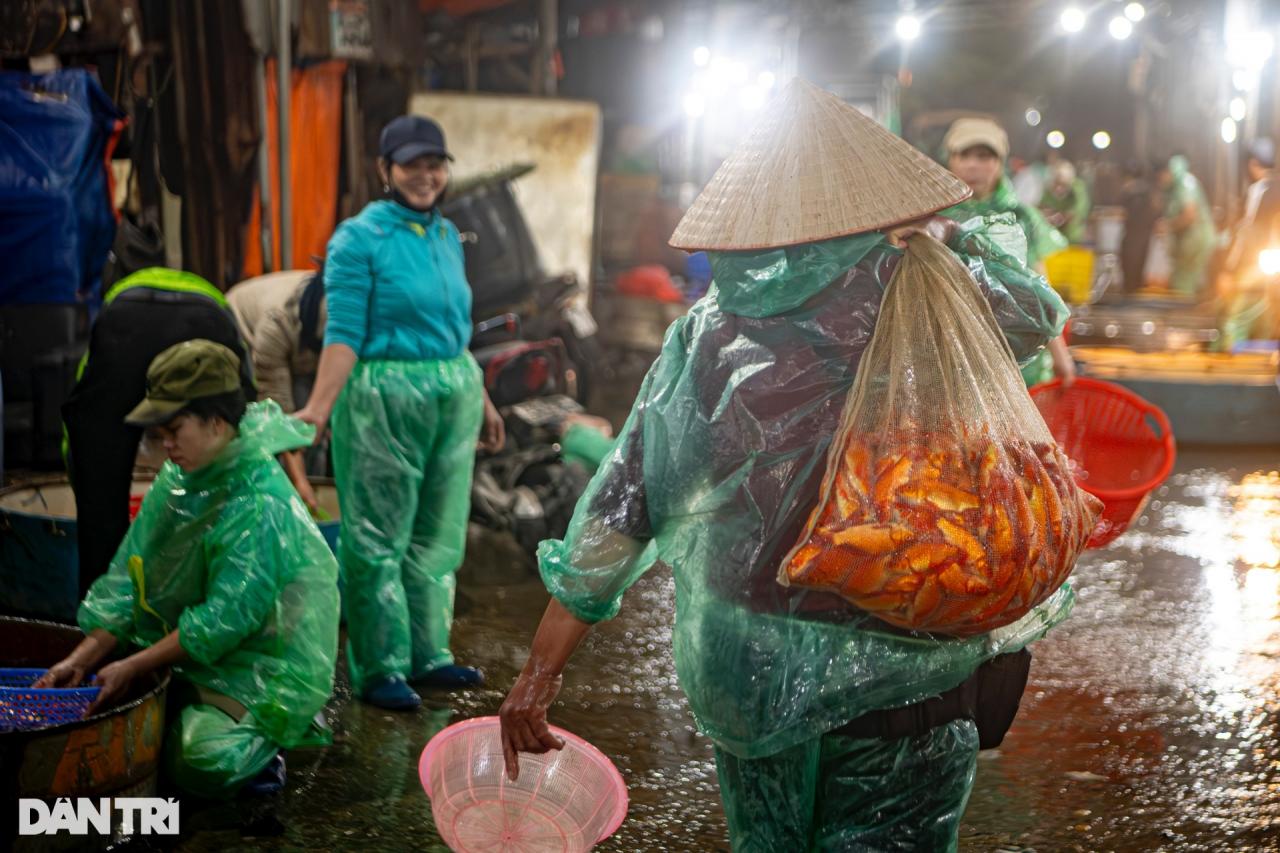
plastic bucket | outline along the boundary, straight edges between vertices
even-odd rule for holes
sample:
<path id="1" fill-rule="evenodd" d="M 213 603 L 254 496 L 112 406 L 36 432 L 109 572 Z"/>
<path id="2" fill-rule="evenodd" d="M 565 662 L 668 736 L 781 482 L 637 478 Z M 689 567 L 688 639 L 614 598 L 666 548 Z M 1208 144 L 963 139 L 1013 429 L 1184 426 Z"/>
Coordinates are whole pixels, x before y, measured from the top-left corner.
<path id="1" fill-rule="evenodd" d="M 1077 484 L 1104 502 L 1104 509 L 1089 540 L 1089 547 L 1102 547 L 1118 537 L 1144 509 L 1150 493 L 1170 474 L 1177 450 L 1172 429 L 1164 411 L 1125 388 L 1109 382 L 1082 377 L 1066 388 L 1056 379 L 1034 387 L 1030 393 L 1054 438 L 1072 461 Z"/>
<path id="2" fill-rule="evenodd" d="M 612 762 L 590 743 L 554 725 L 550 730 L 565 741 L 565 748 L 540 755 L 520 753 L 520 776 L 515 783 L 506 778 L 498 717 L 483 717 L 464 721 L 442 730 L 428 743 L 419 760 L 419 776 L 431 803 L 437 831 L 453 851 L 562 851 L 572 853 L 588 850 L 617 830 L 626 814 L 628 799 L 625 783 Z"/>

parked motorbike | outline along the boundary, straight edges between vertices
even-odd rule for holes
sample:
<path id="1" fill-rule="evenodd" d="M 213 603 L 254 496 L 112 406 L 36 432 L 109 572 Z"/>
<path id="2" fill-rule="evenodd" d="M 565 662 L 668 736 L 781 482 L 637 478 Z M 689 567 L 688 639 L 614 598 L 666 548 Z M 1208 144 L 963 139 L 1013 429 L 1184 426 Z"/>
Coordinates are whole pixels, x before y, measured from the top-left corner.
<path id="1" fill-rule="evenodd" d="M 470 349 L 483 370 L 486 390 L 504 418 L 508 439 L 502 452 L 477 456 L 472 495 L 472 520 L 491 530 L 511 534 L 523 550 L 532 555 L 543 539 L 564 536 L 577 502 L 592 474 L 579 464 L 566 461 L 560 453 L 559 434 L 566 417 L 581 412 L 598 359 L 597 326 L 586 305 L 585 293 L 572 274 L 549 276 L 543 271 L 526 221 L 511 188 L 511 181 L 533 169 L 523 165 L 456 186 L 441 211 L 456 224 L 462 236 L 467 275 L 473 291 L 475 327 Z"/>
<path id="2" fill-rule="evenodd" d="M 519 318 L 524 335 L 533 342 L 558 338 L 563 345 L 574 398 L 585 403 L 600 364 L 597 324 L 589 309 L 586 291 L 573 273 L 547 274 L 542 265 L 528 224 L 513 191 L 513 181 L 533 170 L 533 165 L 522 164 L 461 182 L 450 188 L 450 197 L 442 206 L 442 213 L 454 222 L 462 237 L 467 276 L 473 292 L 473 320 L 481 326 L 502 315 L 513 314 Z"/>

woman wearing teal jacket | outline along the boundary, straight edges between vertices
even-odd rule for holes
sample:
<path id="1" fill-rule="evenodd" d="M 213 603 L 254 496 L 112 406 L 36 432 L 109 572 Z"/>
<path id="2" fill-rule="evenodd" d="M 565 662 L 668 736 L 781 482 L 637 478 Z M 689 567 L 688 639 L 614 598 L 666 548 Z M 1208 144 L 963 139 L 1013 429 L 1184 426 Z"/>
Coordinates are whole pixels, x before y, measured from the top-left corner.
<path id="1" fill-rule="evenodd" d="M 185 792 L 215 798 L 279 790 L 284 780 L 282 749 L 327 743 L 328 731 L 314 722 L 331 694 L 338 639 L 337 563 L 274 455 L 311 444 L 312 429 L 284 415 L 273 401 L 245 405 L 238 357 L 226 346 L 204 339 L 176 344 L 156 357 L 147 372 L 147 397 L 128 416 L 129 423 L 143 427 L 168 456 L 106 574 L 95 580 L 79 610 L 78 623 L 88 636 L 71 655 L 53 667 L 37 686 L 74 686 L 95 669 L 101 691 L 92 710 L 111 707 L 138 677 L 172 665 L 171 697 L 182 709 L 171 717 L 161 756 L 170 779 Z M 96 669 L 113 651 L 127 649 L 134 653 Z"/>
<path id="2" fill-rule="evenodd" d="M 471 334 L 471 297 L 458 230 L 436 208 L 448 182 L 447 151 L 441 127 L 427 118 L 402 115 L 382 131 L 378 166 L 388 198 L 370 203 L 358 215 L 342 223 L 330 240 L 324 273 L 329 316 L 313 395 L 297 417 L 322 429 L 332 420 L 333 456 L 341 513 L 339 560 L 343 574 L 348 630 L 348 657 L 353 687 L 365 701 L 392 710 L 411 710 L 421 703 L 409 682 L 441 687 L 468 687 L 483 682 L 479 670 L 456 665 L 449 649 L 456 572 L 463 560 L 475 448 L 483 421 L 485 445 L 497 450 L 504 441 L 502 421 L 484 393 L 481 371 L 467 349 Z"/>

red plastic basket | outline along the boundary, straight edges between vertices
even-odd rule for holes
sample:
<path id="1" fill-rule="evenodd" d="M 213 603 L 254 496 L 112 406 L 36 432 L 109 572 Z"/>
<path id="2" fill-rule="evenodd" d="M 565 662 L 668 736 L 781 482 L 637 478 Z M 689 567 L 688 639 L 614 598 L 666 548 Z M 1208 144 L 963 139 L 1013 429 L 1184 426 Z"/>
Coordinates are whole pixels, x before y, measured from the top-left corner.
<path id="1" fill-rule="evenodd" d="M 1169 474 L 1175 461 L 1176 448 L 1172 428 L 1164 412 L 1131 391 L 1113 383 L 1082 377 L 1065 389 L 1057 379 L 1033 387 L 1030 393 L 1055 439 L 1072 461 L 1077 484 L 1104 502 L 1105 508 L 1087 545 L 1094 548 L 1105 546 L 1121 534 L 1143 510 L 1150 494 Z"/>

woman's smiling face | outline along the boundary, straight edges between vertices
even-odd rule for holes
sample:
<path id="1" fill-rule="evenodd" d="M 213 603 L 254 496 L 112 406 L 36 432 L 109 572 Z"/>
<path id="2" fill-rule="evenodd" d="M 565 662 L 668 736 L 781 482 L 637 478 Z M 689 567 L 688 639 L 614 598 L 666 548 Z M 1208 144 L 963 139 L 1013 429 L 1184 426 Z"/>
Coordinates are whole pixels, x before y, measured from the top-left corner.
<path id="1" fill-rule="evenodd" d="M 425 210 L 433 206 L 447 185 L 449 178 L 449 172 L 446 159 L 442 155 L 425 154 L 402 164 L 385 161 L 379 161 L 379 169 L 385 181 L 402 195 L 413 207 Z"/>

